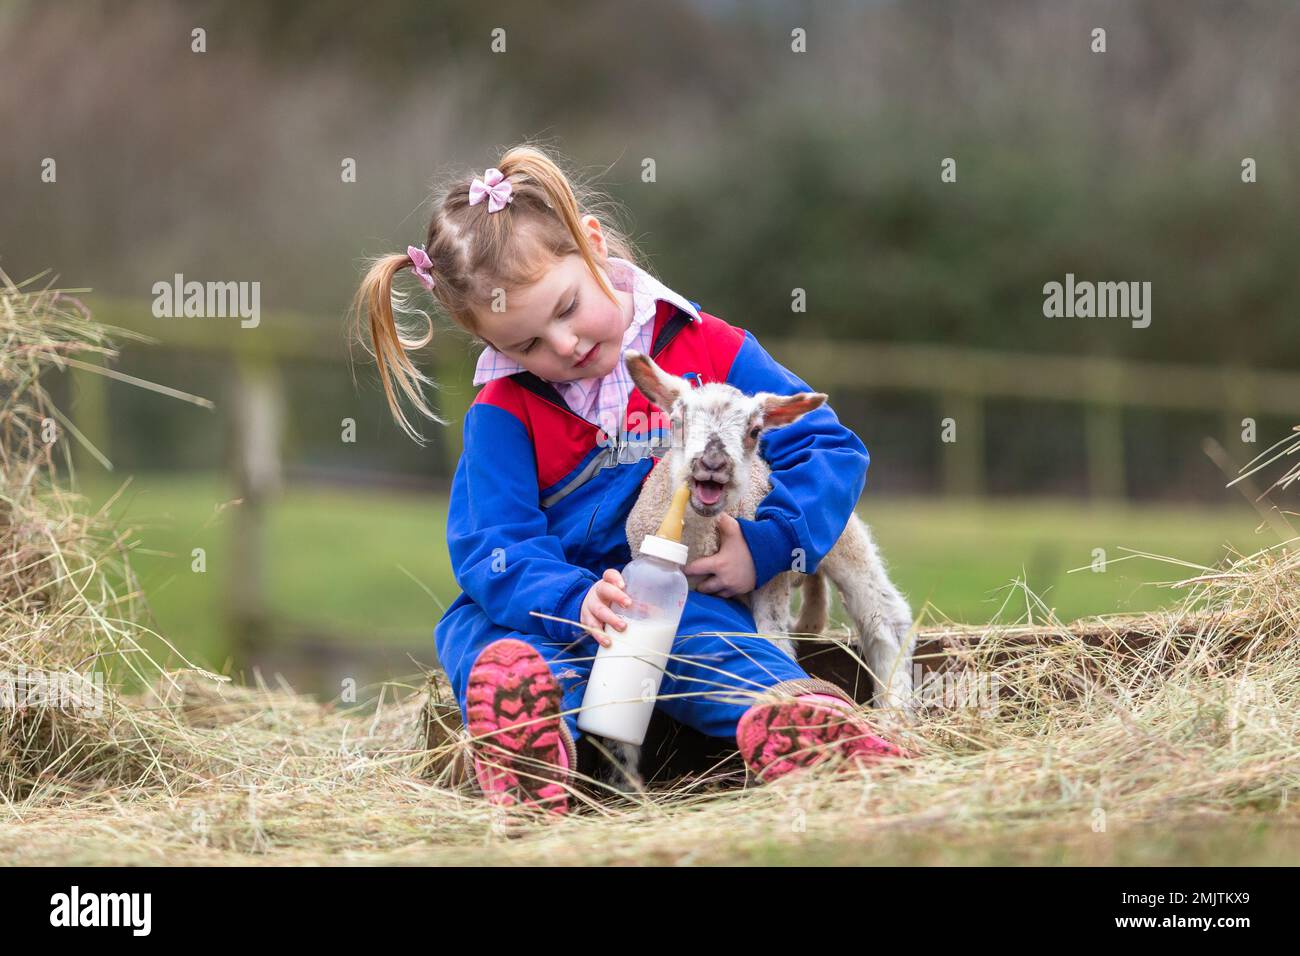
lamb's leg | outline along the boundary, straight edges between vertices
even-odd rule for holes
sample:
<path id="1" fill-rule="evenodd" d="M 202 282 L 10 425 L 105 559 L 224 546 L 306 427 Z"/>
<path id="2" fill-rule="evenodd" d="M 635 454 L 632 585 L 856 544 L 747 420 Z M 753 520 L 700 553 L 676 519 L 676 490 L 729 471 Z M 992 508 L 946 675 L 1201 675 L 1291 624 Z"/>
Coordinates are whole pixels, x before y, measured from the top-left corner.
<path id="1" fill-rule="evenodd" d="M 901 717 L 910 714 L 915 704 L 913 695 L 912 656 L 914 636 L 912 615 L 908 603 L 889 578 L 870 532 L 861 519 L 853 515 L 836 545 L 817 567 L 836 584 L 856 632 L 860 651 L 876 682 L 877 691 L 873 699 L 873 706 L 894 709 Z"/>
<path id="2" fill-rule="evenodd" d="M 757 633 L 770 639 L 793 660 L 798 660 L 793 640 L 789 637 L 789 610 L 792 582 L 790 573 L 779 573 L 763 587 L 750 593 L 752 609 Z"/>
<path id="3" fill-rule="evenodd" d="M 644 781 L 639 771 L 641 746 L 627 743 L 593 735 L 593 740 L 603 757 L 594 775 L 597 781 L 625 794 L 643 793 L 645 789 Z"/>
<path id="4" fill-rule="evenodd" d="M 812 574 L 800 574 L 798 579 L 802 589 L 802 599 L 799 616 L 794 626 L 794 633 L 816 635 L 824 632 L 829 622 L 829 592 L 826 582 L 826 576 L 820 569 Z"/>

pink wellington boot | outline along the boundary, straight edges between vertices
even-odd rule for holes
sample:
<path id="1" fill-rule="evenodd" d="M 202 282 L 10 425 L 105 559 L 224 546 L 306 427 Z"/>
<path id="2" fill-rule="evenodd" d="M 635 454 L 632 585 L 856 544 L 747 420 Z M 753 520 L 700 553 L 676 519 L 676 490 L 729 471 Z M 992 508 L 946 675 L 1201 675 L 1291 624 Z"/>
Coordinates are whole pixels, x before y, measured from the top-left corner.
<path id="1" fill-rule="evenodd" d="M 909 756 L 906 752 L 875 734 L 870 724 L 844 699 L 824 693 L 806 693 L 786 699 L 755 704 L 742 717 L 737 726 L 737 744 L 747 766 L 761 782 L 770 782 L 792 771 L 838 756 L 868 763 Z"/>
<path id="2" fill-rule="evenodd" d="M 507 638 L 495 641 L 482 651 L 469 673 L 467 709 L 476 780 L 493 806 L 545 810 L 554 814 L 568 813 L 571 770 L 576 764 L 576 748 L 562 715 L 562 687 L 538 651 L 520 639 Z"/>

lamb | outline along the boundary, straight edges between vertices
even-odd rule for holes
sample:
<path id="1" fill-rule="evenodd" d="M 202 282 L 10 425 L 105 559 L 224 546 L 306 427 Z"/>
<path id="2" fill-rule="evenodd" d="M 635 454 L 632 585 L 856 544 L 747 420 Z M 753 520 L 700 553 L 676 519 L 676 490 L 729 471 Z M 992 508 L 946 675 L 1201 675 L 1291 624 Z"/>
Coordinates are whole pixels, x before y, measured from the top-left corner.
<path id="1" fill-rule="evenodd" d="M 682 535 L 691 561 L 717 553 L 719 545 L 716 516 L 725 510 L 739 518 L 751 518 L 771 489 L 769 465 L 756 453 L 762 432 L 789 424 L 826 402 L 826 394 L 806 392 L 788 396 L 762 392 L 750 397 L 726 383 L 709 383 L 693 389 L 685 380 L 664 373 L 650 357 L 629 349 L 624 360 L 634 383 L 651 402 L 667 413 L 673 425 L 673 445 L 649 474 L 626 523 L 627 539 L 634 555 L 644 537 L 657 531 L 674 489 L 686 482 L 692 488 Z M 835 546 L 809 575 L 796 562 L 761 588 L 738 597 L 752 610 L 758 633 L 775 641 L 793 660 L 798 658 L 790 633 L 790 597 L 795 584 L 803 586 L 803 603 L 793 633 L 820 634 L 828 622 L 829 598 L 826 578 L 835 583 L 854 628 L 858 651 L 875 679 L 872 705 L 905 717 L 912 709 L 912 615 L 908 603 L 889 578 L 867 525 L 854 513 Z M 639 747 L 606 740 L 624 782 L 639 788 Z"/>

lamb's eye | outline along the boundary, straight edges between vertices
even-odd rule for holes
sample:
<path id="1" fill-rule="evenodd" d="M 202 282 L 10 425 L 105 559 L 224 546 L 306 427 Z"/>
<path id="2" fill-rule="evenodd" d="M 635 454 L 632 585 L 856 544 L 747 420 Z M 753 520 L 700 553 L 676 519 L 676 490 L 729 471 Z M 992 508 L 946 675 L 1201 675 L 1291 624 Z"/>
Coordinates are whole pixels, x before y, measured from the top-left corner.
<path id="1" fill-rule="evenodd" d="M 754 426 L 750 431 L 749 436 L 751 440 L 756 440 L 758 437 L 761 430 L 761 426 Z"/>

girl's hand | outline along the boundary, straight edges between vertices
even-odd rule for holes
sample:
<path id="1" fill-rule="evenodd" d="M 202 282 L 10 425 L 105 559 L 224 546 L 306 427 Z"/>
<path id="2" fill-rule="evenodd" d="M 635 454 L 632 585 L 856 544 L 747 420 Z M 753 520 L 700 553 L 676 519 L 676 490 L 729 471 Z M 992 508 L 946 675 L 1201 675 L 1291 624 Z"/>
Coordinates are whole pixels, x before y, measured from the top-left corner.
<path id="1" fill-rule="evenodd" d="M 682 569 L 698 592 L 729 598 L 752 591 L 756 582 L 756 570 L 752 556 L 736 518 L 727 512 L 722 512 L 717 520 L 720 540 L 719 549 L 714 555 L 691 562 Z"/>
<path id="2" fill-rule="evenodd" d="M 616 569 L 606 569 L 601 580 L 595 583 L 589 590 L 583 601 L 580 614 L 580 623 L 595 630 L 589 631 L 602 646 L 608 647 L 612 645 L 612 639 L 601 631 L 605 623 L 611 624 L 620 631 L 626 629 L 628 623 L 614 612 L 613 606 L 630 606 L 632 601 L 625 591 L 625 583 L 620 573 Z"/>

